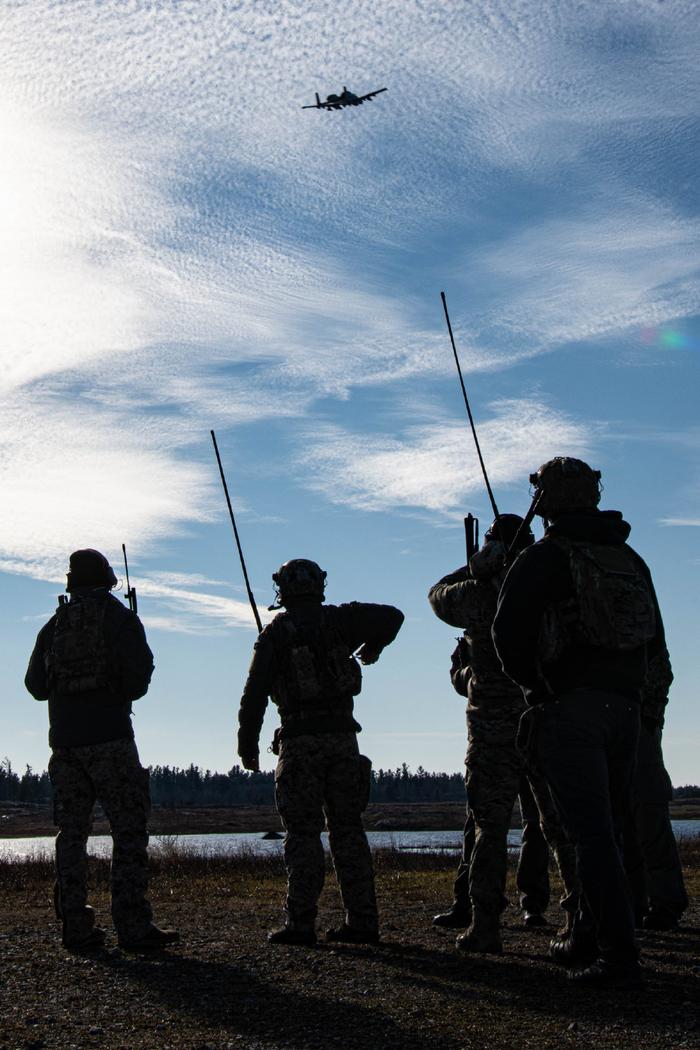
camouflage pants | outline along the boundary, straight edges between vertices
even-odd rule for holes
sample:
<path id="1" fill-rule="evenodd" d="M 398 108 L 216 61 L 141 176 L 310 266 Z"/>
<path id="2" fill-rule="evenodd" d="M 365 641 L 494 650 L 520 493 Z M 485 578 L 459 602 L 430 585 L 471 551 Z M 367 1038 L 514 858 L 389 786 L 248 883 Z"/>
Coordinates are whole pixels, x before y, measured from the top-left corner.
<path id="1" fill-rule="evenodd" d="M 468 712 L 469 743 L 466 758 L 467 793 L 475 824 L 475 839 L 470 863 L 469 890 L 472 908 L 496 916 L 505 908 L 507 901 L 504 894 L 507 868 L 507 835 L 522 775 L 526 773 L 539 812 L 542 831 L 554 855 L 564 887 L 560 902 L 563 909 L 572 913 L 578 908 L 579 888 L 574 847 L 567 839 L 546 782 L 532 767 L 526 769 L 521 755 L 516 746 L 517 716 L 486 717 Z"/>
<path id="2" fill-rule="evenodd" d="M 80 939 L 89 933 L 94 923 L 94 913 L 87 906 L 87 863 L 86 844 L 91 829 L 94 804 L 99 800 L 110 823 L 113 841 L 111 873 L 112 915 L 119 937 L 136 940 L 148 930 L 153 914 L 146 896 L 148 880 L 147 859 L 149 801 L 148 772 L 141 766 L 135 742 L 127 738 L 88 746 L 54 748 L 49 764 L 49 773 L 54 793 L 54 822 L 59 829 L 56 841 L 57 911 L 64 924 L 64 934 Z"/>
<path id="3" fill-rule="evenodd" d="M 357 929 L 377 930 L 378 918 L 371 856 L 361 817 L 369 799 L 370 761 L 359 755 L 356 734 L 346 732 L 302 736 L 282 741 L 275 777 L 277 807 L 285 828 L 284 855 L 288 878 L 286 921 L 291 928 L 304 930 L 313 929 L 325 874 L 325 860 L 320 835 L 326 822 L 328 830 L 330 850 L 345 910 L 347 924 Z"/>

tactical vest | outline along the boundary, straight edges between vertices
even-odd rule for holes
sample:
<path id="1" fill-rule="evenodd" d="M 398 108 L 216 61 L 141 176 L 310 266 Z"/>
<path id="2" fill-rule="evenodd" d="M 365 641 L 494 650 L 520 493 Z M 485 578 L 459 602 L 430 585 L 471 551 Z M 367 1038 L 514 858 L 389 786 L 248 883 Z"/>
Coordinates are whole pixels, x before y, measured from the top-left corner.
<path id="1" fill-rule="evenodd" d="M 53 638 L 45 657 L 48 682 L 52 692 L 66 694 L 78 694 L 102 689 L 108 685 L 108 662 L 104 636 L 105 600 L 87 597 L 77 601 L 67 602 L 58 606 Z"/>
<path id="2" fill-rule="evenodd" d="M 557 537 L 546 541 L 556 543 L 567 555 L 574 592 L 572 597 L 549 607 L 545 612 L 540 639 L 540 656 L 544 664 L 558 659 L 569 646 L 584 645 L 611 650 L 632 650 L 647 644 L 654 638 L 656 630 L 656 612 L 649 584 L 630 549 L 623 545 L 603 545 Z"/>
<path id="3" fill-rule="evenodd" d="M 323 609 L 319 627 L 297 626 L 288 614 L 283 614 L 274 621 L 280 634 L 275 640 L 280 669 L 272 691 L 273 699 L 286 714 L 310 707 L 331 704 L 334 700 L 359 694 L 361 687 L 361 670 L 347 643 Z"/>

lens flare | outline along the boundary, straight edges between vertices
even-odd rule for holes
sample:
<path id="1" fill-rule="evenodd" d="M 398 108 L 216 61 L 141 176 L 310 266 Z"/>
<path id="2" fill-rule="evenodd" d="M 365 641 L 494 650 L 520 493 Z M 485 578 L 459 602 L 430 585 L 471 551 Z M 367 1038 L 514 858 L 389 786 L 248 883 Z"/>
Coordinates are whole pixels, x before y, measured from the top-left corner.
<path id="1" fill-rule="evenodd" d="M 665 327 L 647 327 L 640 328 L 640 338 L 643 345 L 650 347 L 657 347 L 665 349 L 698 349 L 700 345 L 699 341 L 680 329 Z"/>

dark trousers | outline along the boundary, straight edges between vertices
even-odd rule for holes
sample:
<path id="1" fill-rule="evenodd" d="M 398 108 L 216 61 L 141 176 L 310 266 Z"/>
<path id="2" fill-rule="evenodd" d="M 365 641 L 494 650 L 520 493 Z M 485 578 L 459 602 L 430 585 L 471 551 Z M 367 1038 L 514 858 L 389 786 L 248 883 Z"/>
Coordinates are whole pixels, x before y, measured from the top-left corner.
<path id="1" fill-rule="evenodd" d="M 631 807 L 626 811 L 624 831 L 624 859 L 632 894 L 636 919 L 638 923 L 649 909 L 677 920 L 681 917 L 688 905 L 676 840 L 671 826 L 668 803 L 672 796 L 671 782 L 664 765 L 661 742 L 661 726 L 653 730 L 641 725 L 631 802 Z"/>
<path id="2" fill-rule="evenodd" d="M 541 827 L 539 810 L 527 777 L 522 776 L 519 789 L 519 802 L 522 826 L 522 841 L 517 869 L 516 880 L 521 909 L 525 913 L 545 913 L 550 897 L 549 870 L 549 848 Z"/>
<path id="3" fill-rule="evenodd" d="M 537 766 L 547 780 L 567 831 L 574 844 L 583 894 L 595 927 L 600 956 L 613 963 L 629 961 L 638 958 L 634 935 L 634 918 L 621 853 L 621 832 L 625 808 L 628 804 L 639 732 L 639 706 L 621 695 L 585 688 L 566 693 L 528 713 L 525 717 L 534 717 L 533 749 Z"/>

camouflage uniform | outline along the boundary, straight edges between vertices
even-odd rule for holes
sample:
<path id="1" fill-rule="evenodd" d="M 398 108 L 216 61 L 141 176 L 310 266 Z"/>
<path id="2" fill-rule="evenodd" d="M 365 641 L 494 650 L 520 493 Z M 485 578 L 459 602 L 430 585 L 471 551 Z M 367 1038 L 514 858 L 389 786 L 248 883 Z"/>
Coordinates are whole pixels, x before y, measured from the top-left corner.
<path id="1" fill-rule="evenodd" d="M 56 841 L 57 891 L 57 911 L 77 941 L 88 935 L 94 923 L 94 914 L 87 906 L 87 867 L 86 844 L 91 828 L 95 801 L 99 801 L 110 823 L 113 840 L 111 875 L 112 917 L 120 938 L 128 941 L 137 940 L 150 930 L 152 911 L 146 895 L 148 881 L 147 862 L 149 800 L 148 771 L 141 766 L 134 739 L 122 739 L 103 743 L 71 748 L 59 747 L 54 749 L 49 764 L 49 773 L 54 791 L 54 820 L 59 829 Z"/>
<path id="2" fill-rule="evenodd" d="M 139 618 L 109 593 L 109 587 L 73 587 L 70 602 L 61 606 L 39 633 L 24 682 L 36 700 L 49 701 L 51 759 L 48 767 L 54 791 L 54 819 L 59 830 L 56 842 L 57 878 L 55 892 L 57 915 L 63 920 L 64 944 L 85 942 L 94 926 L 94 913 L 87 905 L 87 844 L 95 801 L 101 802 L 111 827 L 113 842 L 111 881 L 113 918 L 121 943 L 132 943 L 153 932 L 151 907 L 146 897 L 149 796 L 147 771 L 141 766 L 133 736 L 130 704 L 147 692 L 153 669 L 153 658 Z M 95 637 L 88 627 L 99 622 L 101 639 L 94 659 L 86 647 L 81 674 L 93 664 L 98 674 L 88 675 L 73 689 L 68 672 L 55 679 L 52 668 L 56 663 L 54 641 L 60 634 L 61 617 L 80 613 L 81 603 L 85 608 L 86 636 Z M 72 641 L 71 658 L 81 657 L 79 628 Z"/>
<path id="3" fill-rule="evenodd" d="M 378 921 L 371 857 L 361 818 L 369 797 L 371 766 L 369 760 L 359 754 L 356 734 L 361 728 L 353 717 L 353 696 L 351 691 L 334 692 L 332 675 L 326 679 L 326 693 L 312 701 L 302 701 L 292 695 L 289 656 L 298 629 L 311 647 L 327 627 L 339 641 L 346 663 L 361 644 L 377 654 L 396 637 L 404 615 L 392 606 L 357 603 L 335 606 L 321 604 L 321 599 L 288 603 L 287 611 L 277 616 L 259 635 L 239 711 L 239 753 L 245 762 L 257 756 L 259 735 L 269 695 L 280 710 L 279 759 L 276 771 L 276 803 L 286 831 L 284 849 L 288 880 L 285 929 L 302 932 L 314 930 L 318 899 L 324 882 L 324 858 L 320 835 L 326 823 L 331 853 L 345 908 L 347 926 L 357 931 L 377 931 Z M 314 663 L 328 666 L 323 646 L 314 656 Z"/>
<path id="4" fill-rule="evenodd" d="M 490 567 L 503 561 L 502 546 L 492 541 L 473 557 L 470 566 L 444 577 L 428 592 L 431 606 L 438 617 L 455 627 L 462 627 L 470 649 L 467 720 L 469 738 L 465 763 L 468 798 L 476 829 L 470 864 L 469 891 L 473 911 L 495 928 L 498 917 L 507 903 L 504 893 L 507 863 L 507 834 L 522 775 L 526 773 L 537 802 L 542 829 L 554 853 L 565 888 L 560 904 L 568 912 L 576 911 L 578 894 L 574 853 L 562 829 L 546 784 L 532 769 L 525 770 L 523 759 L 516 745 L 517 728 L 524 706 L 522 692 L 502 671 L 491 637 L 491 627 L 496 610 L 501 574 Z"/>
<path id="5" fill-rule="evenodd" d="M 516 877 L 521 909 L 524 915 L 542 915 L 548 907 L 550 897 L 549 864 L 550 850 L 540 824 L 541 816 L 526 774 L 522 773 L 518 789 L 518 799 L 521 816 L 522 834 Z M 469 893 L 469 871 L 475 836 L 474 818 L 467 799 L 467 816 L 464 828 L 462 851 L 453 889 L 454 897 L 451 911 L 435 918 L 434 925 L 454 927 L 468 926 L 471 916 L 471 905 Z M 541 793 L 546 798 L 544 788 Z"/>
<path id="6" fill-rule="evenodd" d="M 285 914 L 287 926 L 296 929 L 313 928 L 325 874 L 325 861 L 320 836 L 325 822 L 328 829 L 330 850 L 339 884 L 348 926 L 358 929 L 374 929 L 379 926 L 371 856 L 361 817 L 369 798 L 371 766 L 369 760 L 360 755 L 355 733 L 328 733 L 301 736 L 282 741 L 275 779 L 277 807 L 286 830 L 284 852 L 288 878 L 288 888 Z"/>

